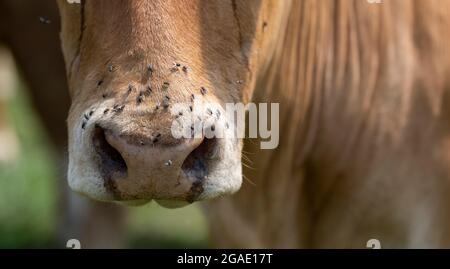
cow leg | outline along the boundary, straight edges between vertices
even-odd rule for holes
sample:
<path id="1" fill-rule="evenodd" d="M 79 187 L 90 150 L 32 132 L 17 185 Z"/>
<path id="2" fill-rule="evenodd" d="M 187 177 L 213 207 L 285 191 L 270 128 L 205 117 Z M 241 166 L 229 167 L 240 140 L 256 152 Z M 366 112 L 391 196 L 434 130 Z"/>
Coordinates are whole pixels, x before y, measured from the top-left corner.
<path id="1" fill-rule="evenodd" d="M 0 164 L 4 163 L 8 163 L 14 161 L 17 157 L 19 148 L 16 134 L 13 129 L 10 125 L 7 119 L 6 110 L 6 104 L 13 94 L 12 89 L 12 82 L 13 78 L 12 74 L 12 68 L 13 62 L 10 56 L 4 49 L 0 48 L 0 148 L 2 149 L 0 152 Z"/>
<path id="2" fill-rule="evenodd" d="M 121 236 L 123 229 L 122 220 L 124 214 L 118 206 L 95 203 L 79 197 L 68 191 L 65 174 L 66 166 L 66 144 L 67 134 L 65 122 L 69 105 L 69 99 L 66 80 L 65 68 L 60 50 L 58 13 L 56 3 L 52 1 L 23 1 L 7 0 L 0 2 L 0 38 L 10 47 L 20 71 L 26 81 L 33 104 L 60 156 L 58 165 L 61 176 L 58 182 L 59 186 L 61 203 L 61 224 L 59 233 L 61 241 L 59 243 L 61 247 L 65 247 L 65 242 L 70 238 L 76 238 L 80 240 L 83 247 L 89 248 L 106 247 L 122 247 Z M 50 20 L 50 23 L 42 22 L 40 17 Z"/>
<path id="3" fill-rule="evenodd" d="M 82 248 L 123 248 L 124 239 L 123 235 L 125 215 L 125 211 L 117 205 L 98 202 L 81 196 L 70 190 L 66 184 L 60 188 L 64 188 L 64 193 L 62 200 L 66 203 L 60 208 L 61 214 L 60 222 L 62 229 L 59 230 L 59 242 L 65 243 L 68 239 L 76 239 L 80 241 Z"/>

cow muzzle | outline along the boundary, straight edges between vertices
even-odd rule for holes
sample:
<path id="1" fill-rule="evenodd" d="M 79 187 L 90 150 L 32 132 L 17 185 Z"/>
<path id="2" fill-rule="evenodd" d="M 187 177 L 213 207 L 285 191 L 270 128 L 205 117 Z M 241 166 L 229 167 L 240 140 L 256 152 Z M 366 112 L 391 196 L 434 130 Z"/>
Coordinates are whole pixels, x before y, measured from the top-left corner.
<path id="1" fill-rule="evenodd" d="M 147 138 L 136 139 L 132 137 L 122 136 L 97 125 L 94 130 L 93 143 L 98 157 L 106 188 L 113 194 L 115 199 L 120 201 L 135 200 L 170 200 L 192 202 L 203 192 L 202 184 L 207 178 L 208 161 L 213 158 L 218 146 L 214 139 L 195 138 L 179 140 L 179 143 L 166 145 L 158 143 L 161 138 L 160 132 Z"/>
<path id="2" fill-rule="evenodd" d="M 207 138 L 203 135 L 186 138 L 176 138 L 171 134 L 169 117 L 169 113 L 164 111 L 152 118 L 148 115 L 135 116 L 136 110 L 113 114 L 107 107 L 90 112 L 83 113 L 89 117 L 83 117 L 78 126 L 74 126 L 69 148 L 69 185 L 74 190 L 97 200 L 123 202 L 127 204 L 138 205 L 153 200 L 166 207 L 177 207 L 189 204 L 195 201 L 212 198 L 237 191 L 241 183 L 241 175 L 240 150 L 235 140 L 220 138 Z"/>

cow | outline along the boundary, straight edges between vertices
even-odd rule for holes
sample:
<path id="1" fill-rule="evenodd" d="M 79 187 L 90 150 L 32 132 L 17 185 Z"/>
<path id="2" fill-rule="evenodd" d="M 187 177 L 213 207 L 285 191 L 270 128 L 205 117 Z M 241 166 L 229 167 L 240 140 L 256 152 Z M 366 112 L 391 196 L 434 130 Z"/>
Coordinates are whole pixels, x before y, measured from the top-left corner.
<path id="1" fill-rule="evenodd" d="M 79 5 L 58 0 L 62 23 L 61 37 L 72 103 L 68 119 L 69 141 L 69 159 L 68 182 L 72 189 L 97 200 L 141 204 L 154 200 L 169 208 L 207 200 L 203 203 L 210 222 L 212 240 L 219 247 L 363 248 L 370 239 L 378 240 L 383 247 L 450 247 L 450 184 L 449 57 L 450 1 L 425 0 L 367 1 L 361 0 L 229 0 L 82 1 Z M 260 149 L 261 138 L 174 138 L 170 128 L 174 121 L 185 119 L 171 113 L 171 106 L 195 101 L 223 106 L 229 103 L 279 103 L 280 146 L 271 150 Z"/>

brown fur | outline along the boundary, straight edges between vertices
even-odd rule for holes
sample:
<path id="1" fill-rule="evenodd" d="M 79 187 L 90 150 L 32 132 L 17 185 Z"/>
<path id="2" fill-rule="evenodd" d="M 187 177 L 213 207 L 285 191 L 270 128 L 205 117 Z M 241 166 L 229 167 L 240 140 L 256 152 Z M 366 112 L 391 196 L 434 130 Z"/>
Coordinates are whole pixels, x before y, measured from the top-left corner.
<path id="1" fill-rule="evenodd" d="M 218 238 L 222 246 L 311 247 L 363 247 L 370 238 L 378 238 L 384 247 L 449 247 L 449 233 L 448 196 L 450 180 L 448 170 L 448 104 L 449 40 L 445 34 L 450 24 L 448 15 L 450 3 L 446 1 L 386 1 L 382 4 L 369 4 L 364 1 L 296 1 L 292 6 L 285 41 L 279 44 L 278 51 L 268 76 L 258 84 L 255 101 L 280 101 L 282 129 L 279 148 L 275 151 L 260 151 L 255 143 L 246 143 L 244 148 L 253 162 L 253 169 L 246 169 L 245 173 L 257 186 L 245 185 L 236 196 L 219 201 L 211 212 L 219 212 L 211 225 L 216 234 L 227 234 Z M 246 226 L 245 233 L 236 233 L 236 226 Z M 297 26 L 298 31 L 290 31 Z"/>

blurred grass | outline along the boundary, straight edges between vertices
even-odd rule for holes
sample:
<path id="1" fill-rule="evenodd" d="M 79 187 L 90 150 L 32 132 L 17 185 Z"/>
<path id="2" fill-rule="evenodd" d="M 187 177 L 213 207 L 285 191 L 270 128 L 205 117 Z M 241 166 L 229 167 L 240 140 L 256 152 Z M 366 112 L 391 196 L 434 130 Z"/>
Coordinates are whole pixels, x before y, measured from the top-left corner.
<path id="1" fill-rule="evenodd" d="M 52 235 L 55 228 L 55 220 L 56 204 L 55 195 L 56 171 L 52 162 L 53 158 L 49 149 L 49 143 L 46 139 L 35 117 L 30 105 L 25 95 L 24 86 L 20 83 L 16 83 L 18 87 L 14 96 L 8 105 L 7 110 L 9 121 L 16 131 L 22 150 L 16 163 L 0 166 L 0 248 L 38 247 L 49 245 L 53 239 Z"/>
<path id="2" fill-rule="evenodd" d="M 131 209 L 128 227 L 128 236 L 129 246 L 133 248 L 204 248 L 208 247 L 207 240 L 207 229 L 206 222 L 197 205 L 192 205 L 179 209 L 165 209 L 153 202 L 145 206 Z"/>
<path id="3" fill-rule="evenodd" d="M 65 242 L 56 242 L 57 186 L 57 171 L 49 142 L 33 110 L 24 85 L 18 79 L 16 94 L 9 103 L 7 109 L 9 121 L 14 127 L 18 135 L 21 147 L 19 159 L 13 164 L 0 164 L 0 248 L 27 248 L 58 247 L 65 246 Z M 153 203 L 137 208 L 130 208 L 126 235 L 128 247 L 135 248 L 196 248 L 207 247 L 207 233 L 206 222 L 197 205 L 173 210 L 164 209 Z"/>

